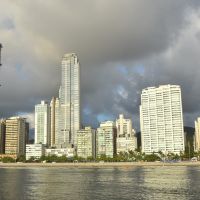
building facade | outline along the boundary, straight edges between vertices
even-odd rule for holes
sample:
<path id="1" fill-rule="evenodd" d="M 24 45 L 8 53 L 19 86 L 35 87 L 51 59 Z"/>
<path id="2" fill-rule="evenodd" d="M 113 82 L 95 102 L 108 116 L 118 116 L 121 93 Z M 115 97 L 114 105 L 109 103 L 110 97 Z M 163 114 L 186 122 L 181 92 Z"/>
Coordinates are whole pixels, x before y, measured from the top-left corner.
<path id="1" fill-rule="evenodd" d="M 185 148 L 184 140 L 183 119 L 181 91 L 180 86 L 176 85 L 163 85 L 158 87 L 149 87 L 142 90 L 141 98 L 140 113 L 141 138 L 142 144 L 142 152 L 149 154 L 156 152 L 161 151 L 166 154 L 167 153 L 175 153 L 180 154 L 180 152 L 184 152 Z"/>
<path id="2" fill-rule="evenodd" d="M 52 148 L 51 149 L 49 148 L 45 149 L 45 154 L 46 156 L 50 156 L 55 155 L 59 157 L 64 156 L 68 157 L 66 158 L 71 158 L 75 156 L 75 149 L 70 147 L 68 148 L 54 148 L 56 149 Z"/>
<path id="3" fill-rule="evenodd" d="M 77 132 L 77 154 L 79 157 L 86 158 L 91 157 L 96 158 L 96 131 L 90 127 L 85 127 L 85 129 L 82 129 Z"/>
<path id="4" fill-rule="evenodd" d="M 200 117 L 198 117 L 195 121 L 195 128 L 194 143 L 194 150 L 198 152 L 199 150 L 200 152 Z"/>
<path id="5" fill-rule="evenodd" d="M 96 153 L 97 157 L 100 157 L 102 155 L 106 155 L 104 156 L 110 157 L 112 158 L 116 153 L 116 127 L 115 122 L 111 121 L 106 121 L 101 123 L 99 128 L 97 128 L 96 143 Z"/>
<path id="6" fill-rule="evenodd" d="M 2 119 L 1 121 L 0 119 L 0 154 L 4 154 L 5 152 L 5 140 L 6 126 L 6 121 Z"/>
<path id="7" fill-rule="evenodd" d="M 26 121 L 24 118 L 18 117 L 13 117 L 6 119 L 6 128 L 5 147 L 5 154 L 11 154 L 19 156 L 21 155 L 25 155 L 25 151 L 26 133 Z"/>
<path id="8" fill-rule="evenodd" d="M 78 58 L 76 54 L 75 53 L 71 53 L 69 54 L 65 54 L 62 60 L 62 78 L 61 85 L 59 93 L 60 99 L 60 128 L 58 140 L 58 142 L 62 148 L 70 144 L 75 145 L 76 147 L 77 139 L 77 131 L 80 130 L 80 66 Z"/>
<path id="9" fill-rule="evenodd" d="M 50 130 L 51 134 L 51 138 L 50 136 L 51 140 L 50 146 L 55 146 L 55 105 L 56 99 L 57 98 L 53 97 L 50 103 L 50 111 L 51 125 L 51 132 Z"/>
<path id="10" fill-rule="evenodd" d="M 58 143 L 59 131 L 59 125 L 60 109 L 60 103 L 59 98 L 57 98 L 53 97 L 50 104 L 51 116 L 51 147 L 55 147 Z"/>
<path id="11" fill-rule="evenodd" d="M 26 160 L 28 160 L 32 158 L 37 159 L 38 159 L 42 156 L 45 155 L 45 146 L 42 144 L 26 144 Z"/>
<path id="12" fill-rule="evenodd" d="M 36 105 L 35 108 L 35 144 L 41 143 L 47 146 L 49 146 L 51 142 L 50 134 L 51 128 L 50 122 L 51 124 L 50 115 L 50 107 L 47 102 L 43 101 L 41 101 L 41 104 Z"/>
<path id="13" fill-rule="evenodd" d="M 119 154 L 121 152 L 125 152 L 134 151 L 137 147 L 137 138 L 135 136 L 135 131 L 132 127 L 132 120 L 130 119 L 125 119 L 123 115 L 121 113 L 119 116 L 119 119 L 116 120 L 117 136 L 116 142 L 117 154 Z"/>

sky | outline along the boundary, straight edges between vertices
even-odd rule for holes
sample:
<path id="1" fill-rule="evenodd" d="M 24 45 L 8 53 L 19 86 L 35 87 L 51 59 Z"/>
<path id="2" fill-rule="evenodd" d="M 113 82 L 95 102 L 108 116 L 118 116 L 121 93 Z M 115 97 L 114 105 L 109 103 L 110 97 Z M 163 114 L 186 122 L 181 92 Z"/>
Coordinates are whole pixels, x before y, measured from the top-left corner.
<path id="1" fill-rule="evenodd" d="M 181 86 L 182 92 L 184 119 L 184 125 L 193 126 L 195 118 L 200 115 L 200 0 L 122 0 L 50 0 L 46 1 L 42 0 L 0 0 L 0 41 L 3 45 L 2 54 L 2 61 L 3 65 L 0 70 L 0 114 L 0 118 L 18 115 L 26 117 L 34 128 L 34 106 L 42 100 L 50 101 L 53 96 L 57 96 L 61 80 L 61 60 L 64 53 L 76 52 L 81 64 L 81 98 L 82 124 L 97 127 L 100 121 L 116 119 L 120 113 L 133 120 L 133 126 L 139 131 L 139 114 L 140 96 L 142 89 L 151 86 L 156 86 L 164 84 L 177 84 Z"/>

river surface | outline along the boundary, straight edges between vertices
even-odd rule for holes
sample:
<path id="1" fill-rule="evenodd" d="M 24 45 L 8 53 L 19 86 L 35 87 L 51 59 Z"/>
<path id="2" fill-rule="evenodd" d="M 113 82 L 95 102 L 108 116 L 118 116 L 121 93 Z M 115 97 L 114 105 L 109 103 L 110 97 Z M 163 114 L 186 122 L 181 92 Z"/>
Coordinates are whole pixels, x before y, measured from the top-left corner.
<path id="1" fill-rule="evenodd" d="M 7 168 L 0 169 L 0 200 L 124 200 L 128 199 L 145 200 L 167 200 L 171 199 L 182 200 L 193 200 L 200 199 L 200 167 L 172 166 L 166 166 L 162 167 L 142 167 L 120 168 L 110 168 L 106 169 L 98 168 L 47 168 Z"/>

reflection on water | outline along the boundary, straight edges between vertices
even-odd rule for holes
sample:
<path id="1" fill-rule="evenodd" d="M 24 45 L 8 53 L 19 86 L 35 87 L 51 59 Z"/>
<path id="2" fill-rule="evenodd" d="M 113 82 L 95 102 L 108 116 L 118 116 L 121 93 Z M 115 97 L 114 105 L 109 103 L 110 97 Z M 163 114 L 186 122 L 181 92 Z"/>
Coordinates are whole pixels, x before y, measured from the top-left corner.
<path id="1" fill-rule="evenodd" d="M 189 200 L 196 199 L 200 199 L 200 167 L 166 167 L 146 167 L 124 168 L 97 169 L 95 168 L 82 169 L 74 168 L 69 169 L 67 168 L 54 168 L 4 169 L 0 169 L 0 200 L 45 200 L 90 200 L 103 200 L 110 199 L 108 200 L 121 199 L 121 200 L 130 199 L 144 200 L 151 199 L 160 199 L 164 200 L 173 199 Z"/>

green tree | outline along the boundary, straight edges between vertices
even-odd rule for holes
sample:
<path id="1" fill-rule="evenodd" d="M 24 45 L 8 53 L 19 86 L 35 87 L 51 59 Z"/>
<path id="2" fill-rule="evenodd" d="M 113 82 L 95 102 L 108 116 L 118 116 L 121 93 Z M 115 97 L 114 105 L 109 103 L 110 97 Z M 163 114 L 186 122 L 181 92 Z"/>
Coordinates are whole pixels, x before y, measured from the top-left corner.
<path id="1" fill-rule="evenodd" d="M 153 153 L 154 154 L 146 155 L 145 156 L 145 161 L 150 162 L 160 161 L 161 159 L 159 156 Z"/>
<path id="2" fill-rule="evenodd" d="M 11 157 L 3 157 L 1 161 L 4 163 L 14 163 L 15 161 L 15 159 Z"/>
<path id="3" fill-rule="evenodd" d="M 21 156 L 17 157 L 16 161 L 19 162 L 26 162 L 26 158 L 25 155 L 19 155 Z"/>

